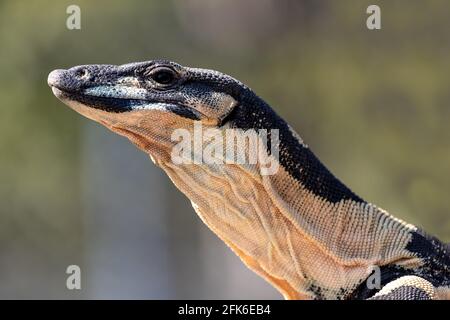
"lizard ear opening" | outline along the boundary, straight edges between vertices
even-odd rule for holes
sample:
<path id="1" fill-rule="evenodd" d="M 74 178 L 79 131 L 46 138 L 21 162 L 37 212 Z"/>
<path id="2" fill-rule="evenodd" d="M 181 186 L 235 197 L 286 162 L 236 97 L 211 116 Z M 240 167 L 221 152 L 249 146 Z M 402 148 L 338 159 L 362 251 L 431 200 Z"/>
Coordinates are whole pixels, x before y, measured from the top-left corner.
<path id="1" fill-rule="evenodd" d="M 196 104 L 196 108 L 204 117 L 202 120 L 205 124 L 215 126 L 221 126 L 229 115 L 235 108 L 238 104 L 237 100 L 236 100 L 231 96 L 225 93 L 216 92 L 211 95 L 210 99 L 207 99 Z"/>

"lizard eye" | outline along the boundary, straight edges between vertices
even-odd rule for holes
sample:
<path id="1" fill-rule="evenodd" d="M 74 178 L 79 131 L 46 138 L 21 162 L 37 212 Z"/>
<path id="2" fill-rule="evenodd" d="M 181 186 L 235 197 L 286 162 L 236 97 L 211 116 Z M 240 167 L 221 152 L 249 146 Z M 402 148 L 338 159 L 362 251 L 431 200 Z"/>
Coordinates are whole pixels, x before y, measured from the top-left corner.
<path id="1" fill-rule="evenodd" d="M 148 75 L 153 81 L 159 84 L 164 85 L 169 85 L 173 83 L 177 79 L 177 75 L 174 70 L 173 70 L 169 68 L 163 67 L 161 68 L 157 68 L 150 71 Z"/>

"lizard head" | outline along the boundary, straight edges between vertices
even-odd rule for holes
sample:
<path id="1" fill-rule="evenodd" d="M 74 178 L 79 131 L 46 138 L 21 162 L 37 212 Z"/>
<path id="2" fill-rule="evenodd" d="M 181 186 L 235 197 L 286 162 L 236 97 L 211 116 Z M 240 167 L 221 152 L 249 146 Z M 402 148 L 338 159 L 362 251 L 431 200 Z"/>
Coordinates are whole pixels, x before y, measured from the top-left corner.
<path id="1" fill-rule="evenodd" d="M 162 155 L 163 151 L 167 155 L 168 149 L 173 146 L 169 139 L 173 130 L 180 128 L 190 129 L 195 121 L 209 127 L 220 127 L 238 103 L 239 92 L 246 89 L 243 84 L 231 77 L 212 70 L 184 67 L 176 63 L 164 60 L 155 60 L 121 65 L 83 65 L 64 70 L 60 69 L 52 71 L 47 78 L 55 96 L 74 110 L 87 117 L 100 123 L 119 134 L 127 137 L 145 151 Z M 157 144 L 158 148 L 153 147 Z"/>

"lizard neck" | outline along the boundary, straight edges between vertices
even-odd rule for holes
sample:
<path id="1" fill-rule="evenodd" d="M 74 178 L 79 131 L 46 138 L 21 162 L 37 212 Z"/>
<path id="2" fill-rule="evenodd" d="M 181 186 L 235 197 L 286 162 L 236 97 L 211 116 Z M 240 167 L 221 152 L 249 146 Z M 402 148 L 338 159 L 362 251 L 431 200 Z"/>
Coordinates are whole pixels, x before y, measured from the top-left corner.
<path id="1" fill-rule="evenodd" d="M 235 129 L 237 135 L 251 129 L 279 129 L 279 156 L 274 161 L 279 161 L 279 170 L 272 175 L 261 175 L 261 167 L 249 165 L 223 165 L 219 166 L 197 165 L 180 166 L 168 161 L 160 161 L 160 165 L 179 189 L 187 195 L 201 219 L 240 257 L 247 266 L 271 283 L 288 299 L 310 298 L 346 298 L 371 272 L 370 266 L 399 262 L 412 258 L 412 254 L 405 249 L 410 239 L 413 227 L 391 216 L 386 212 L 364 201 L 331 174 L 320 162 L 292 129 L 265 104 L 257 104 L 250 99 L 233 112 L 224 128 Z"/>
<path id="2" fill-rule="evenodd" d="M 274 174 L 261 177 L 261 186 L 268 197 L 266 207 L 256 214 L 263 225 L 266 235 L 266 242 L 261 245 L 267 251 L 253 256 L 254 260 L 258 261 L 262 274 L 273 283 L 273 278 L 281 279 L 287 283 L 281 286 L 285 296 L 297 298 L 306 293 L 309 297 L 320 298 L 343 298 L 371 273 L 371 267 L 399 262 L 407 264 L 414 256 L 406 248 L 415 227 L 395 218 L 385 211 L 359 197 L 340 181 L 324 166 L 304 143 L 297 133 L 263 101 L 254 95 L 250 94 L 241 100 L 244 105 L 233 112 L 230 126 L 244 130 L 251 129 L 279 129 L 279 170 Z M 270 253 L 266 253 L 271 247 L 275 248 Z M 292 295 L 292 291 L 297 292 L 300 296 Z M 263 197 L 259 197 L 258 202 L 262 202 Z M 252 260 L 248 257 L 242 260 Z M 255 203 L 251 207 L 259 205 Z"/>

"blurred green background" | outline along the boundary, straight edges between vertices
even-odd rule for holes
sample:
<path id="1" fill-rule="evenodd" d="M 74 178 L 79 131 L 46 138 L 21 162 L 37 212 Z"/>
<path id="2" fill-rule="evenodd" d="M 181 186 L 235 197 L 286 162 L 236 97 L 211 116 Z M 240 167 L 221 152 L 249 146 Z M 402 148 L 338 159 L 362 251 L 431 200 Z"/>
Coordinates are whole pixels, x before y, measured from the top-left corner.
<path id="1" fill-rule="evenodd" d="M 146 156 L 122 138 L 76 114 L 53 97 L 46 83 L 47 74 L 54 69 L 94 63 L 118 64 L 161 58 L 171 59 L 185 65 L 216 69 L 232 75 L 250 86 L 292 124 L 323 162 L 359 195 L 448 242 L 450 238 L 450 54 L 450 3 L 446 1 L 285 0 L 59 1 L 0 1 L 0 298 L 281 298 L 279 294 L 245 267 L 199 220 L 188 202 Z M 67 291 L 65 270 L 70 263 L 80 265 L 82 272 L 82 290 Z M 381 6 L 382 30 L 370 31 L 366 28 L 366 8 L 370 3 Z M 81 7 L 81 30 L 68 30 L 66 9 L 71 3 Z"/>

